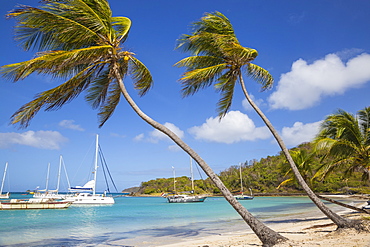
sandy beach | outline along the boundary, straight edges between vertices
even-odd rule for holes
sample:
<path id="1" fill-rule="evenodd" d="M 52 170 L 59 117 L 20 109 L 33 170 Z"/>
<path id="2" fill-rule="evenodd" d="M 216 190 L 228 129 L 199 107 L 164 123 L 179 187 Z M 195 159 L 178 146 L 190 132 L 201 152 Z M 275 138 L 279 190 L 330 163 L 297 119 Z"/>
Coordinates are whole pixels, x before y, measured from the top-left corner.
<path id="1" fill-rule="evenodd" d="M 326 247 L 330 246 L 343 247 L 370 247 L 370 233 L 360 232 L 353 230 L 336 231 L 336 227 L 330 220 L 325 217 L 309 217 L 311 218 L 298 219 L 292 222 L 287 222 L 275 224 L 266 224 L 270 227 L 289 239 L 287 242 L 277 245 L 278 247 L 299 246 L 311 247 L 312 246 L 322 246 Z M 233 247 L 262 246 L 261 242 L 253 232 L 250 230 L 248 231 L 244 231 L 208 236 L 191 240 L 187 239 L 186 241 L 168 245 L 162 245 L 166 247 Z M 339 214 L 347 217 L 359 219 L 364 217 L 370 220 L 370 215 L 350 210 L 345 210 Z"/>

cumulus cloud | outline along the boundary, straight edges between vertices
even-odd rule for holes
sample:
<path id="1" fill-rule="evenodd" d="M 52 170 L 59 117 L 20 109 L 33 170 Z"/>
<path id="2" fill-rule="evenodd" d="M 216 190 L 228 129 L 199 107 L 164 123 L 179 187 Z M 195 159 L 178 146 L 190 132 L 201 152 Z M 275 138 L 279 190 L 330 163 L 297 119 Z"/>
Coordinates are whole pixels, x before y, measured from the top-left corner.
<path id="1" fill-rule="evenodd" d="M 196 126 L 189 129 L 189 133 L 193 135 L 197 139 L 209 141 L 214 142 L 225 143 L 229 144 L 238 142 L 243 141 L 251 141 L 259 139 L 266 139 L 272 136 L 266 127 L 256 127 L 254 123 L 247 115 L 242 113 L 239 111 L 229 111 L 226 115 L 220 122 L 218 118 L 208 118 L 205 123 L 200 126 Z"/>
<path id="2" fill-rule="evenodd" d="M 73 123 L 76 121 L 72 120 L 61 120 L 63 121 L 59 122 L 59 126 L 64 128 L 69 129 L 80 131 L 84 131 L 84 129 L 78 125 Z"/>
<path id="3" fill-rule="evenodd" d="M 247 100 L 248 99 L 243 99 L 242 101 L 242 105 L 245 110 L 250 111 L 254 111 L 254 110 L 250 104 Z M 264 105 L 264 103 L 263 99 L 257 99 L 253 96 L 255 95 L 250 94 L 250 96 L 252 100 L 259 108 L 263 105 Z"/>
<path id="4" fill-rule="evenodd" d="M 159 131 L 159 130 L 156 129 L 149 133 L 149 134 L 153 142 L 157 142 L 160 140 L 164 140 L 169 139 L 166 135 Z M 166 122 L 164 125 L 166 127 L 176 134 L 178 137 L 183 138 L 184 136 L 184 131 L 183 131 L 175 125 L 171 123 Z"/>
<path id="5" fill-rule="evenodd" d="M 350 59 L 345 63 L 341 60 L 339 56 L 335 54 L 329 54 L 324 58 L 309 64 L 304 60 L 300 59 L 294 62 L 290 72 L 282 74 L 277 86 L 277 90 L 269 96 L 269 103 L 273 109 L 285 108 L 291 110 L 299 110 L 311 107 L 319 103 L 323 97 L 343 94 L 347 89 L 359 87 L 370 81 L 370 55 L 365 53 Z"/>
<path id="6" fill-rule="evenodd" d="M 13 133 L 15 132 L 7 133 L 0 133 L 0 148 L 4 148 L 3 149 L 11 147 L 13 145 L 20 145 L 29 146 L 41 149 L 48 149 L 55 150 L 60 149 L 61 144 L 67 141 L 67 138 L 63 137 L 59 132 L 55 131 L 29 131 L 21 133 Z"/>
<path id="7" fill-rule="evenodd" d="M 321 125 L 322 121 L 318 121 L 318 122 L 304 124 L 301 122 L 297 122 L 291 127 L 284 127 L 282 130 L 282 137 L 286 145 L 292 146 L 296 146 L 302 143 L 312 141 L 315 136 L 317 135 L 320 128 L 320 123 Z"/>

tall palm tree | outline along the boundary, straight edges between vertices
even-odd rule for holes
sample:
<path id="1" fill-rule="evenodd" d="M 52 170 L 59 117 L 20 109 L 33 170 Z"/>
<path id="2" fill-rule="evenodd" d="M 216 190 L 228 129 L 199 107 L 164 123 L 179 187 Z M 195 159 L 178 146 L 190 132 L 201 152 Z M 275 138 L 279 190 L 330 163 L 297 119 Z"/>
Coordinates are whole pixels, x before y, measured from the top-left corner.
<path id="1" fill-rule="evenodd" d="M 322 166 L 323 174 L 325 176 L 334 170 L 344 168 L 344 175 L 350 175 L 355 171 L 363 173 L 362 180 L 370 180 L 370 106 L 358 111 L 357 117 L 341 109 L 334 114 L 328 116 L 321 125 L 321 129 L 315 140 L 316 145 L 319 150 L 324 150 L 325 154 L 324 158 L 331 159 Z"/>
<path id="2" fill-rule="evenodd" d="M 52 89 L 43 92 L 37 95 L 34 100 L 24 105 L 12 116 L 11 123 L 27 127 L 32 119 L 42 107 L 47 111 L 58 109 L 78 96 L 82 92 L 86 91 L 86 99 L 95 108 L 99 108 L 100 128 L 111 117 L 120 100 L 121 94 L 137 114 L 145 121 L 156 129 L 164 133 L 192 157 L 220 190 L 225 197 L 258 236 L 265 246 L 270 246 L 287 239 L 266 226 L 247 211 L 233 196 L 224 185 L 220 179 L 200 156 L 169 129 L 150 118 L 138 107 L 127 92 L 123 79 L 130 75 L 138 92 L 141 96 L 148 92 L 152 85 L 152 78 L 147 68 L 130 52 L 124 50 L 122 44 L 126 39 L 131 26 L 131 21 L 125 17 L 112 17 L 110 6 L 106 0 L 44 0 L 43 5 L 37 8 L 26 6 L 21 6 L 7 14 L 11 18 L 16 18 L 17 22 L 15 29 L 17 35 L 16 38 L 25 50 L 35 49 L 40 51 L 33 60 L 2 66 L 0 71 L 3 76 L 15 82 L 25 78 L 33 73 L 51 75 L 56 78 L 67 79 L 64 83 Z"/>
<path id="3" fill-rule="evenodd" d="M 182 91 L 184 97 L 195 94 L 201 89 L 211 86 L 214 81 L 216 90 L 221 93 L 221 98 L 218 103 L 218 111 L 220 119 L 225 115 L 231 106 L 234 90 L 237 84 L 239 84 L 247 100 L 253 108 L 263 120 L 277 141 L 292 169 L 299 183 L 306 192 L 309 197 L 323 213 L 333 221 L 339 228 L 360 227 L 358 223 L 345 218 L 338 215 L 331 210 L 317 197 L 304 180 L 299 171 L 282 139 L 269 120 L 254 102 L 247 91 L 242 74 L 244 73 L 261 84 L 264 91 L 273 85 L 273 79 L 269 72 L 261 67 L 252 63 L 259 53 L 255 49 L 247 48 L 241 46 L 234 32 L 234 30 L 228 18 L 219 12 L 208 13 L 198 21 L 193 23 L 193 33 L 190 35 L 183 35 L 179 40 L 178 48 L 190 53 L 192 55 L 179 61 L 175 65 L 179 67 L 186 67 L 186 71 L 180 80 L 183 86 Z"/>

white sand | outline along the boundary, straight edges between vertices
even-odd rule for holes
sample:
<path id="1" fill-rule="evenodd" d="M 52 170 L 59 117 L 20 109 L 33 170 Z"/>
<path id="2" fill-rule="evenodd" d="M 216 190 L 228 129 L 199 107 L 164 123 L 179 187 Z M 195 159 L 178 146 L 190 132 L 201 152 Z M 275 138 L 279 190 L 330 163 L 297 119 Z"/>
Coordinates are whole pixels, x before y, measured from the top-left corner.
<path id="1" fill-rule="evenodd" d="M 302 246 L 306 247 L 317 246 L 329 247 L 333 246 L 338 247 L 370 247 L 370 233 L 362 232 L 360 233 L 354 230 L 350 230 L 336 231 L 336 227 L 331 220 L 324 217 L 320 219 L 314 218 L 311 220 L 300 221 L 292 223 L 281 223 L 268 226 L 273 229 L 290 240 L 275 246 L 279 247 Z M 167 247 L 233 247 L 262 246 L 262 243 L 251 230 L 247 232 L 243 231 L 230 233 L 210 236 L 205 237 L 169 245 L 161 245 Z M 369 217 L 370 215 L 366 214 L 356 213 L 352 211 L 347 211 L 340 214 L 352 218 L 358 218 Z"/>

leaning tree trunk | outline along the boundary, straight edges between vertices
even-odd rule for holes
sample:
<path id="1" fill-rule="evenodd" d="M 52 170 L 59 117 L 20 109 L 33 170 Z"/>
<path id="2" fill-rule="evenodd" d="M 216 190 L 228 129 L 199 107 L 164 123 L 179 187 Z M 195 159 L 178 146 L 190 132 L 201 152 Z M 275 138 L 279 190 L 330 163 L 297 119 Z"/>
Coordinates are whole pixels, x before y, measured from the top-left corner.
<path id="1" fill-rule="evenodd" d="M 289 240 L 265 225 L 251 214 L 251 213 L 238 202 L 216 174 L 213 171 L 203 159 L 180 138 L 169 129 L 163 125 L 157 122 L 145 114 L 136 104 L 128 93 L 122 80 L 122 79 L 118 73 L 116 73 L 116 77 L 120 87 L 123 95 L 127 101 L 136 113 L 146 122 L 156 129 L 167 135 L 170 138 L 180 147 L 194 159 L 207 175 L 211 180 L 220 190 L 225 198 L 251 228 L 261 241 L 265 247 L 272 246 L 285 241 Z"/>
<path id="2" fill-rule="evenodd" d="M 278 143 L 290 165 L 290 166 L 294 173 L 299 183 L 316 206 L 329 218 L 340 228 L 358 228 L 359 226 L 358 221 L 351 220 L 340 216 L 328 208 L 315 194 L 307 184 L 301 175 L 299 171 L 283 141 L 271 123 L 268 119 L 253 101 L 249 95 L 246 89 L 243 78 L 240 74 L 239 78 L 242 89 L 245 96 L 248 101 L 253 108 L 262 119 L 273 135 Z"/>

